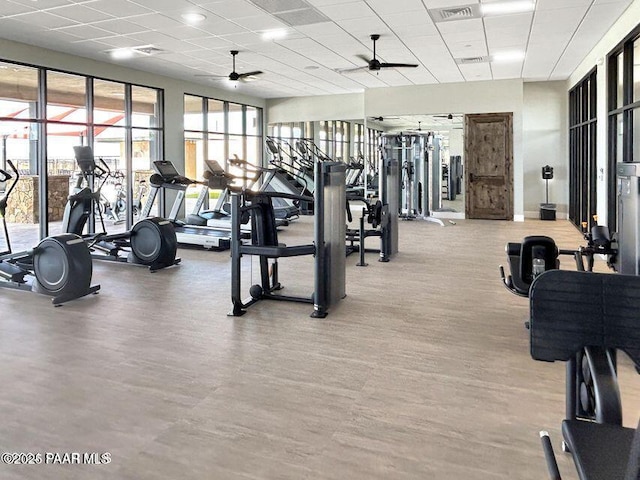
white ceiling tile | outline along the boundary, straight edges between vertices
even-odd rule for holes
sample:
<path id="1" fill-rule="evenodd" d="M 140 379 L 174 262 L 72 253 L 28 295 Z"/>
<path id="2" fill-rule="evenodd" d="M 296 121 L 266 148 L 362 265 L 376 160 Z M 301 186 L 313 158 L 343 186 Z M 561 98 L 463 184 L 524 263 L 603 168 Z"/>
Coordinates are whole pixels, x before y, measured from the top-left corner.
<path id="1" fill-rule="evenodd" d="M 472 64 L 458 65 L 466 81 L 491 80 L 492 78 L 491 69 L 489 63 L 479 63 L 477 64 Z"/>
<path id="2" fill-rule="evenodd" d="M 36 11 L 37 10 L 34 6 L 33 2 L 29 2 L 32 4 L 27 4 L 15 3 L 11 1 L 5 0 L 0 0 L 0 16 L 4 17 Z"/>
<path id="3" fill-rule="evenodd" d="M 74 20 L 81 23 L 90 23 L 114 18 L 112 15 L 92 9 L 82 5 L 70 5 L 61 7 L 54 8 L 48 11 L 54 14 Z"/>
<path id="4" fill-rule="evenodd" d="M 251 16 L 234 19 L 234 23 L 239 25 L 248 30 L 259 32 L 276 29 L 287 29 L 288 27 L 286 24 L 277 19 L 267 15 L 259 15 L 257 16 Z"/>
<path id="5" fill-rule="evenodd" d="M 437 26 L 441 33 L 446 36 L 450 36 L 456 38 L 477 38 L 481 35 L 484 35 L 483 19 L 466 19 L 464 20 L 438 23 Z"/>
<path id="6" fill-rule="evenodd" d="M 492 63 L 491 68 L 493 75 L 493 79 L 497 80 L 500 79 L 507 79 L 520 78 L 523 66 L 523 62 L 521 60 L 520 62 L 502 63 Z"/>
<path id="7" fill-rule="evenodd" d="M 180 21 L 158 13 L 148 13 L 150 14 L 145 14 L 127 18 L 128 21 L 147 28 L 151 30 L 157 30 L 162 31 L 168 28 L 177 27 L 184 25 Z"/>
<path id="8" fill-rule="evenodd" d="M 122 19 L 114 19 L 105 21 L 93 23 L 92 25 L 99 28 L 118 34 L 122 35 L 133 34 L 148 31 L 149 29 L 145 27 L 132 23 Z"/>
<path id="9" fill-rule="evenodd" d="M 42 10 L 55 7 L 63 6 L 75 3 L 77 3 L 72 0 L 38 0 L 36 5 L 33 0 L 11 0 L 11 2 L 23 5 L 34 8 L 37 7 L 37 9 Z M 0 7 L 0 11 L 4 11 L 4 4 L 9 2 L 2 1 L 0 4 L 3 7 Z"/>
<path id="10" fill-rule="evenodd" d="M 214 13 L 219 16 L 229 19 L 265 15 L 265 12 L 259 8 L 244 0 L 227 0 L 218 2 L 199 5 L 202 7 Z"/>
<path id="11" fill-rule="evenodd" d="M 249 32 L 247 29 L 233 22 L 227 20 L 221 19 L 197 26 L 199 29 L 208 32 L 209 34 L 218 35 L 218 36 L 236 34 Z"/>
<path id="12" fill-rule="evenodd" d="M 317 9 L 333 20 L 338 20 L 361 19 L 365 17 L 370 17 L 375 15 L 372 9 L 363 1 L 353 1 L 348 3 L 337 5 L 321 6 Z"/>
<path id="13" fill-rule="evenodd" d="M 537 0 L 536 5 L 536 10 L 550 10 L 562 8 L 579 6 L 588 7 L 592 2 L 592 0 Z"/>
<path id="14" fill-rule="evenodd" d="M 127 0 L 97 0 L 87 5 L 87 7 L 112 15 L 119 18 L 150 13 L 152 10 Z"/>
<path id="15" fill-rule="evenodd" d="M 416 13 L 418 10 L 426 13 L 426 9 L 421 0 L 367 0 L 367 2 L 372 9 L 378 14 L 385 17 L 385 20 L 390 15 L 396 14 L 399 12 L 407 13 L 411 12 Z"/>
<path id="16" fill-rule="evenodd" d="M 206 37 L 202 38 L 194 38 L 188 42 L 192 44 L 202 48 L 213 49 L 220 49 L 218 48 L 231 49 L 229 50 L 235 49 L 233 44 L 228 40 L 222 37 Z"/>
<path id="17" fill-rule="evenodd" d="M 157 11 L 170 11 L 180 9 L 184 9 L 186 12 L 188 9 L 193 7 L 193 4 L 186 0 L 131 0 L 135 3 L 150 10 Z"/>
<path id="18" fill-rule="evenodd" d="M 79 24 L 59 29 L 61 31 L 84 38 L 89 40 L 98 39 L 104 37 L 112 36 L 112 33 L 102 29 L 95 27 L 91 25 L 83 25 Z"/>
<path id="19" fill-rule="evenodd" d="M 19 16 L 20 21 L 27 22 L 34 27 L 51 29 L 63 27 L 67 27 L 79 23 L 67 18 L 56 15 L 43 11 L 34 12 Z"/>
<path id="20" fill-rule="evenodd" d="M 474 4 L 480 3 L 478 0 L 424 0 L 425 5 L 428 9 L 449 7 L 453 7 Z"/>

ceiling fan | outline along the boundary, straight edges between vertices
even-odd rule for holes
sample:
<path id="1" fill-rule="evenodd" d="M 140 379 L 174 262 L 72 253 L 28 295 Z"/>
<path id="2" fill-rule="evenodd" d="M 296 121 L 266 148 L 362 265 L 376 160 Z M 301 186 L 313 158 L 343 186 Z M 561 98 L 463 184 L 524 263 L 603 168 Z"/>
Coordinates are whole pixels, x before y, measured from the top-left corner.
<path id="1" fill-rule="evenodd" d="M 385 120 L 393 120 L 398 119 L 401 117 L 389 116 L 384 117 L 382 116 L 373 116 L 368 118 L 371 120 L 381 122 Z"/>
<path id="2" fill-rule="evenodd" d="M 228 76 L 224 75 L 196 75 L 197 77 L 220 78 L 228 78 L 229 81 L 236 82 L 242 80 L 247 81 L 249 77 L 257 76 L 263 73 L 262 71 L 254 71 L 242 73 L 236 73 L 236 57 L 240 51 L 237 50 L 230 50 L 233 60 L 233 70 Z"/>
<path id="3" fill-rule="evenodd" d="M 380 62 L 376 57 L 376 41 L 380 38 L 380 34 L 373 34 L 369 36 L 373 42 L 373 58 L 369 59 L 363 55 L 356 55 L 368 64 L 366 66 L 335 70 L 339 73 L 347 73 L 365 70 L 372 71 L 378 71 L 384 68 L 401 68 L 405 67 L 410 68 L 415 68 L 419 66 L 417 64 L 395 63 Z"/>

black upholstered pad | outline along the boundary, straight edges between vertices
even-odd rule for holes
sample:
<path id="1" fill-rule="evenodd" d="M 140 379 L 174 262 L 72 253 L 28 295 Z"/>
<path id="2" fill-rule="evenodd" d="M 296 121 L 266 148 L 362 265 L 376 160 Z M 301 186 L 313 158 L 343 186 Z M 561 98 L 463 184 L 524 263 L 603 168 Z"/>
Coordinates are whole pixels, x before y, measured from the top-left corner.
<path id="1" fill-rule="evenodd" d="M 552 270 L 544 273 L 535 279 L 530 289 L 530 322 L 531 354 L 534 359 L 546 361 L 567 361 L 578 351 L 587 346 L 619 349 L 625 351 L 637 365 L 640 365 L 640 276 L 619 275 L 557 270 Z"/>
<path id="2" fill-rule="evenodd" d="M 629 455 L 636 430 L 619 426 L 595 423 L 579 420 L 565 420 L 562 425 L 563 436 L 571 452 L 581 480 L 624 480 L 629 460 Z"/>

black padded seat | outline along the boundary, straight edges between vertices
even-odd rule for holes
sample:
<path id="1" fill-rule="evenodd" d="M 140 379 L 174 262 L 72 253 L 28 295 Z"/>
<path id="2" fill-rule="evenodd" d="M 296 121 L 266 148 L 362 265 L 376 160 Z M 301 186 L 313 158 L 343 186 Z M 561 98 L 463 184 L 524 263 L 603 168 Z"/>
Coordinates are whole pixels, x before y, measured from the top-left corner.
<path id="1" fill-rule="evenodd" d="M 564 420 L 562 426 L 563 436 L 571 453 L 581 480 L 624 480 L 634 437 L 636 430 L 615 425 L 603 424 L 580 420 Z"/>

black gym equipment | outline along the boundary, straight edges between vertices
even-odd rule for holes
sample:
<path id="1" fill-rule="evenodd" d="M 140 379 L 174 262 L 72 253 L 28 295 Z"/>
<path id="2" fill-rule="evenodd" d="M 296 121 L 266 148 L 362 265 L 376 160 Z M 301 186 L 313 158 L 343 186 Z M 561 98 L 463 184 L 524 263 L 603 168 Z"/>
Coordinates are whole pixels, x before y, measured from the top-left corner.
<path id="1" fill-rule="evenodd" d="M 640 309 L 640 276 L 618 275 L 552 270 L 539 275 L 530 286 L 530 328 L 531 356 L 536 360 L 549 362 L 566 361 L 566 417 L 562 423 L 563 449 L 570 452 L 581 480 L 635 480 L 640 478 L 640 429 L 622 427 L 622 409 L 617 372 L 616 351 L 624 351 L 640 370 L 640 331 L 637 314 Z M 548 433 L 544 431 L 540 433 L 551 479 L 561 479 Z"/>
<path id="2" fill-rule="evenodd" d="M 143 212 L 143 216 L 149 214 L 159 192 L 169 190 L 177 193 L 168 217 L 174 228 L 178 243 L 182 245 L 198 245 L 210 250 L 220 251 L 230 249 L 230 237 L 231 221 L 223 222 L 213 225 L 210 223 L 221 218 L 205 218 L 191 214 L 184 221 L 177 218 L 184 202 L 186 190 L 190 185 L 199 184 L 203 186 L 200 196 L 207 195 L 209 189 L 217 190 L 226 189 L 228 184 L 231 180 L 217 162 L 208 160 L 205 161 L 206 168 L 204 181 L 197 181 L 180 175 L 171 161 L 165 160 L 152 162 L 155 172 L 150 178 L 151 188 Z"/>
<path id="3" fill-rule="evenodd" d="M 177 264 L 182 260 L 176 258 L 177 242 L 175 231 L 170 221 L 160 217 L 144 218 L 136 223 L 131 230 L 120 233 L 107 234 L 102 213 L 96 205 L 100 198 L 100 190 L 111 173 L 107 164 L 100 158 L 101 166 L 96 164 L 91 147 L 85 146 L 74 146 L 75 157 L 81 173 L 77 181 L 74 193 L 69 196 L 63 219 L 63 230 L 82 237 L 92 252 L 92 258 L 102 260 L 148 266 L 151 272 Z M 100 233 L 84 233 L 88 220 L 97 210 L 102 228 Z M 103 179 L 97 190 L 94 185 L 96 179 Z"/>
<path id="4" fill-rule="evenodd" d="M 68 301 L 98 292 L 100 285 L 91 286 L 92 272 L 92 262 L 88 247 L 79 236 L 71 234 L 65 234 L 48 237 L 42 240 L 34 249 L 21 252 L 12 252 L 11 244 L 5 215 L 9 198 L 20 177 L 19 172 L 11 160 L 5 161 L 13 171 L 13 175 L 0 168 L 0 183 L 12 182 L 0 199 L 0 213 L 3 225 L 2 234 L 4 238 L 0 238 L 0 252 L 0 287 L 34 292 L 50 296 L 54 305 L 58 306 Z"/>
<path id="5" fill-rule="evenodd" d="M 546 181 L 546 186 L 545 203 L 540 203 L 540 220 L 549 220 L 556 221 L 556 203 L 549 203 L 549 180 L 554 179 L 554 169 L 550 165 L 546 165 L 542 167 L 542 179 Z"/>
<path id="6" fill-rule="evenodd" d="M 231 195 L 232 229 L 231 249 L 232 263 L 231 293 L 233 308 L 229 315 L 242 316 L 250 306 L 264 299 L 311 303 L 315 306 L 311 317 L 322 318 L 327 315 L 330 307 L 345 296 L 345 178 L 346 166 L 340 162 L 319 162 L 315 166 L 315 179 L 314 198 L 275 192 L 256 192 L 244 189 L 233 191 Z M 314 201 L 314 244 L 287 246 L 279 243 L 272 201 L 273 197 L 309 202 Z M 278 279 L 278 258 L 304 255 L 314 255 L 314 291 L 310 297 L 287 296 L 275 293 L 283 288 Z M 241 297 L 241 260 L 243 255 L 255 255 L 259 257 L 260 269 L 260 283 L 250 287 L 250 298 L 243 301 Z M 251 244 L 244 245 L 241 240 L 241 223 L 247 215 L 251 215 L 252 233 Z"/>

